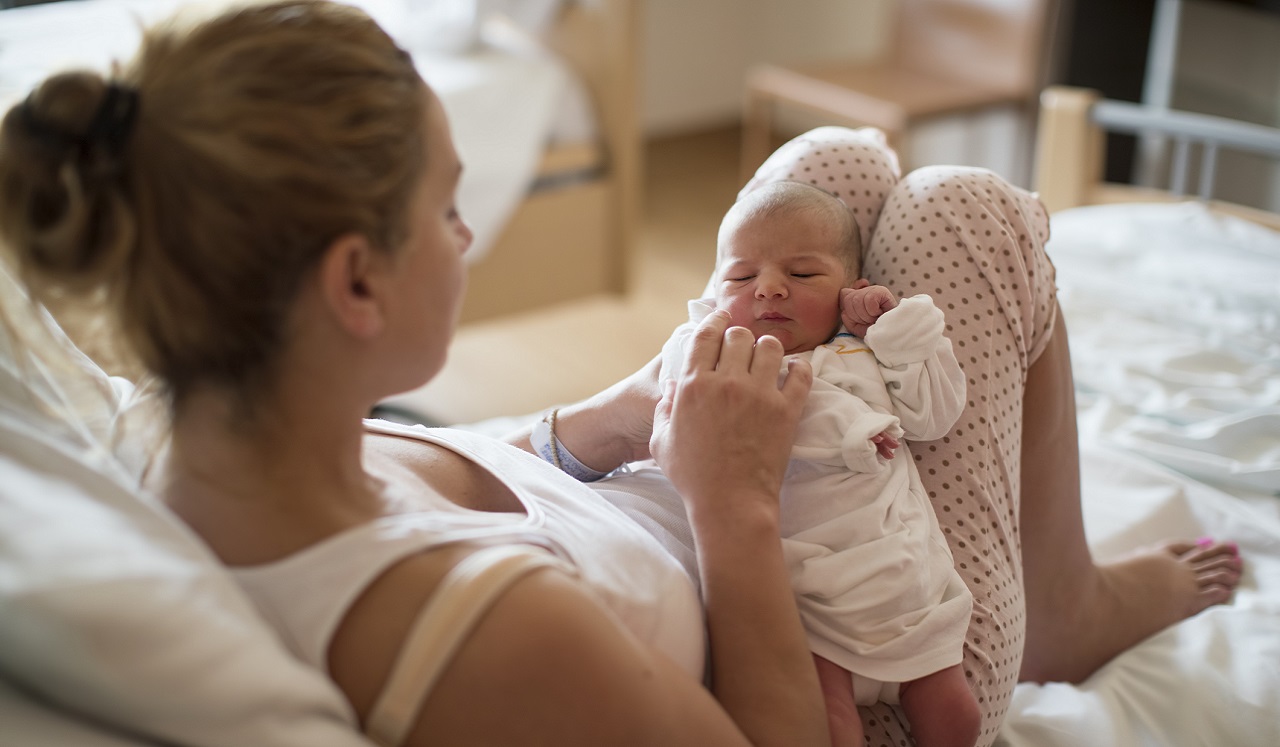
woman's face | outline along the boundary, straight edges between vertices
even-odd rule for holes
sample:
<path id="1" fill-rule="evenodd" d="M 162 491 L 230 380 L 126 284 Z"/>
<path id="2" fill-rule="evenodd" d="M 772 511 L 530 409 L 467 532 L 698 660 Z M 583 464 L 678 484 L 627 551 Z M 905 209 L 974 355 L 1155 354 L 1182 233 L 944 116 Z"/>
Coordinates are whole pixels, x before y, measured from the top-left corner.
<path id="1" fill-rule="evenodd" d="M 425 134 L 426 142 L 426 167 L 411 203 L 408 239 L 395 258 L 398 268 L 396 295 L 401 312 L 392 323 L 403 325 L 403 340 L 407 350 L 418 352 L 422 356 L 414 360 L 413 371 L 417 386 L 434 376 L 444 364 L 447 348 L 457 322 L 466 282 L 466 270 L 462 256 L 472 242 L 472 234 L 455 207 L 455 194 L 463 167 L 453 144 L 444 110 L 436 96 L 428 90 Z"/>

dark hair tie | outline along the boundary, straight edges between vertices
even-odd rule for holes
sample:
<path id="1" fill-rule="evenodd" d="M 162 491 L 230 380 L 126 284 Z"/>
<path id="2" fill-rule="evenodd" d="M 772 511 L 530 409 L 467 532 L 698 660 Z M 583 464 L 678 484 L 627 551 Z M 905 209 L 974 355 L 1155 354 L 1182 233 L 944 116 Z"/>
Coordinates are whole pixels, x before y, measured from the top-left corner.
<path id="1" fill-rule="evenodd" d="M 110 83 L 106 87 L 103 97 L 85 132 L 79 135 L 72 133 L 43 120 L 35 114 L 31 95 L 18 108 L 18 113 L 26 130 L 35 138 L 50 147 L 61 150 L 73 146 L 88 147 L 101 146 L 106 153 L 112 156 L 119 156 L 127 143 L 137 116 L 140 95 L 136 89 L 116 83 Z"/>
<path id="2" fill-rule="evenodd" d="M 127 143 L 137 116 L 139 99 L 138 90 L 112 82 L 107 87 L 104 97 L 86 131 L 84 138 L 86 145 L 101 141 L 110 155 L 119 155 Z"/>

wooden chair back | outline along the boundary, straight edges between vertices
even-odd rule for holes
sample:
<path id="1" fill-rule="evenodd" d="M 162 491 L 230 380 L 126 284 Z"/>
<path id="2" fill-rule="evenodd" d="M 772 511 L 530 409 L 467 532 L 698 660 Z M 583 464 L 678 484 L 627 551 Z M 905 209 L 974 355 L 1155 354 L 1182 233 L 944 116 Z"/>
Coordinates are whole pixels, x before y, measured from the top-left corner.
<path id="1" fill-rule="evenodd" d="M 896 66 L 923 74 L 988 84 L 1033 96 L 1041 86 L 1041 76 L 1051 18 L 1052 0 L 897 0 L 898 10 L 895 22 L 895 42 L 888 53 Z"/>

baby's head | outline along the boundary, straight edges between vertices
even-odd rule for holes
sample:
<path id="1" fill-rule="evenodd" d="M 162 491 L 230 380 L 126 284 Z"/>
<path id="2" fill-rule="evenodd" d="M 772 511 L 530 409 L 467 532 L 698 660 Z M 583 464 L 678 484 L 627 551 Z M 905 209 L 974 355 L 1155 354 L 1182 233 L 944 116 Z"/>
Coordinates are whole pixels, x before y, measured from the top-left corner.
<path id="1" fill-rule="evenodd" d="M 755 190 L 742 197 L 726 214 L 718 234 L 715 293 L 718 307 L 729 311 L 734 324 L 748 328 L 758 337 L 768 333 L 779 338 L 788 354 L 811 350 L 830 339 L 840 327 L 839 291 L 857 279 L 860 269 L 861 246 L 858 226 L 851 211 L 843 202 L 818 188 L 795 182 L 777 182 Z"/>

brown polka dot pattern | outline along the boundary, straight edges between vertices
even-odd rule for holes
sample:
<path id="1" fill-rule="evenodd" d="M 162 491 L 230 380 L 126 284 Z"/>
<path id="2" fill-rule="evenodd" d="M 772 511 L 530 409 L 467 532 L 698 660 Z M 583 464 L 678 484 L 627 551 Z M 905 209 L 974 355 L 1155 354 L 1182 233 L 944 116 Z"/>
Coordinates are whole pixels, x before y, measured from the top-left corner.
<path id="1" fill-rule="evenodd" d="M 780 181 L 795 181 L 813 185 L 839 198 L 851 208 L 859 225 L 863 247 L 869 246 L 874 228 L 888 192 L 900 178 L 900 170 L 896 154 L 888 148 L 882 131 L 869 127 L 856 129 L 828 126 L 808 131 L 783 145 L 769 157 L 739 194 L 738 199 L 762 185 Z"/>
<path id="2" fill-rule="evenodd" d="M 1055 321 L 1053 269 L 1042 247 L 1048 238 L 1048 216 L 1038 199 L 983 168 L 931 167 L 915 171 L 889 187 L 882 207 L 859 205 L 860 213 L 879 216 L 865 251 L 863 270 L 869 281 L 887 286 L 901 297 L 927 292 L 946 315 L 947 331 L 967 380 L 968 405 L 952 432 L 938 441 L 911 443 L 911 451 L 952 552 L 956 567 L 974 595 L 974 606 L 962 664 L 984 716 L 979 746 L 994 742 L 1018 678 L 1024 641 L 1025 620 L 1017 499 L 1020 488 L 1021 405 L 1027 369 L 1044 348 Z M 912 744 L 905 721 L 896 707 L 880 704 L 862 710 L 867 745 L 891 747 Z M 794 169 L 826 157 L 841 144 L 829 137 L 794 148 L 768 174 L 785 180 Z M 882 182 L 845 163 L 852 193 L 878 192 Z M 897 163 L 884 145 L 880 163 Z M 869 147 L 864 135 L 849 144 L 861 149 Z M 844 176 L 830 165 L 824 175 Z"/>

